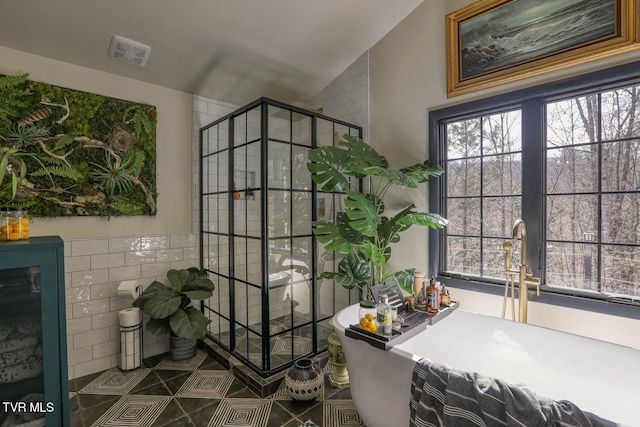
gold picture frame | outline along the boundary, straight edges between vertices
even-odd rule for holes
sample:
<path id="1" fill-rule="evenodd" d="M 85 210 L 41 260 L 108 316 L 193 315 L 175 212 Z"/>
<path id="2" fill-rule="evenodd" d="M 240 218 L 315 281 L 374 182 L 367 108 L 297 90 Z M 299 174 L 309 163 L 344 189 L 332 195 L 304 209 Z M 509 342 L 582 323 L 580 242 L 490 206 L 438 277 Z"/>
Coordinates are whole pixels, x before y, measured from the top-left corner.
<path id="1" fill-rule="evenodd" d="M 541 0 L 534 2 L 526 0 L 479 0 L 446 16 L 447 64 L 447 96 L 451 97 L 538 75 L 547 72 L 618 54 L 639 48 L 640 32 L 640 0 Z"/>

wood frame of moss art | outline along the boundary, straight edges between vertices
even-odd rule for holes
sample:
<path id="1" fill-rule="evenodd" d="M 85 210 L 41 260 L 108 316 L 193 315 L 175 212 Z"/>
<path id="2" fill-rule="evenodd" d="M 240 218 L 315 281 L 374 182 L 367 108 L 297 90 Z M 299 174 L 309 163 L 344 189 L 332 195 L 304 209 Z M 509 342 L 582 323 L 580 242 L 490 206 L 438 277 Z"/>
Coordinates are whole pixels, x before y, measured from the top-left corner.
<path id="1" fill-rule="evenodd" d="M 0 206 L 28 208 L 31 217 L 156 215 L 156 109 L 152 106 L 64 88 L 28 80 L 28 74 L 14 76 L 0 75 Z"/>

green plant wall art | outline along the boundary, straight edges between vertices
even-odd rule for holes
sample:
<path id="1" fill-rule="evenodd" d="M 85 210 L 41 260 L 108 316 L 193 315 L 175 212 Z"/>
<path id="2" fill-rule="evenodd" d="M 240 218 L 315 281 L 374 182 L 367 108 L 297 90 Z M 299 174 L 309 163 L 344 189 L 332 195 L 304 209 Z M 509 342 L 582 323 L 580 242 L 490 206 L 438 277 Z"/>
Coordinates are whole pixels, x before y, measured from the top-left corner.
<path id="1" fill-rule="evenodd" d="M 157 195 L 156 182 L 156 109 L 152 106 L 64 88 L 28 80 L 28 74 L 18 75 L 0 75 L 0 206 L 28 208 L 31 217 L 92 216 L 110 217 L 114 216 L 155 215 Z"/>

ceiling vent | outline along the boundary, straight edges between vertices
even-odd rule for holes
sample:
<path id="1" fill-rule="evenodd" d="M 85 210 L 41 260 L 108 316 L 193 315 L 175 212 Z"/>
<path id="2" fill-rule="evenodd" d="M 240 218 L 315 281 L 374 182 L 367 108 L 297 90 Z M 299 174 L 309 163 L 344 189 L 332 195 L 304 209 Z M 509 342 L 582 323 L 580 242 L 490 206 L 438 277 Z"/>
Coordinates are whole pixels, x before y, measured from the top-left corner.
<path id="1" fill-rule="evenodd" d="M 114 35 L 111 40 L 108 52 L 108 56 L 116 60 L 137 66 L 142 67 L 146 64 L 150 54 L 150 47 L 141 43 L 118 35 Z"/>

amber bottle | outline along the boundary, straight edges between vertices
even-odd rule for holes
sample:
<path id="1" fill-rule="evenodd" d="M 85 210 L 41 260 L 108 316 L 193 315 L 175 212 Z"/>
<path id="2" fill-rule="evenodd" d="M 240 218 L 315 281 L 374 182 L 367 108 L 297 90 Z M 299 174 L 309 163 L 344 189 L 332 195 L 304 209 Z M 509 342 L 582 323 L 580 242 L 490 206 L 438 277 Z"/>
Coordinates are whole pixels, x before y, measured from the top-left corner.
<path id="1" fill-rule="evenodd" d="M 429 285 L 427 288 L 427 311 L 430 313 L 439 313 L 439 290 L 436 284 L 434 275 L 432 275 Z"/>

